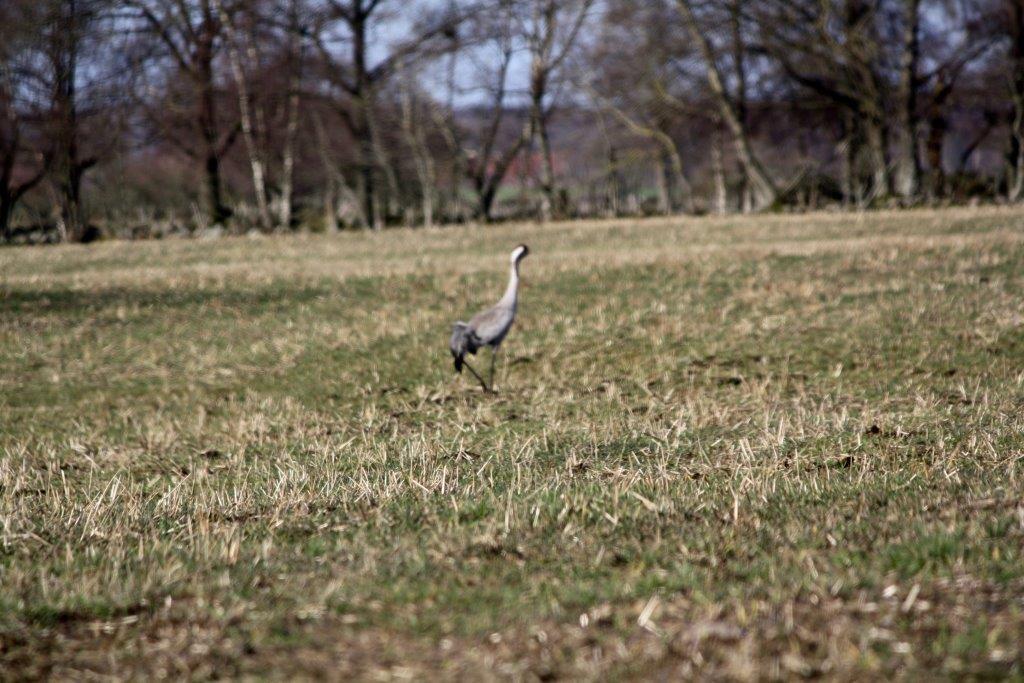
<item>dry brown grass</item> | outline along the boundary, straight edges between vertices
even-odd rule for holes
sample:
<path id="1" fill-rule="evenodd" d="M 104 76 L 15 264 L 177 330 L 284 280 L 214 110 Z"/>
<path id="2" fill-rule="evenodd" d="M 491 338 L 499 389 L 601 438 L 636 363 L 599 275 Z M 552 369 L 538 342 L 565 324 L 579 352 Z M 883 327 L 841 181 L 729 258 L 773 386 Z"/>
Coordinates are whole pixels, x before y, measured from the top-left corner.
<path id="1" fill-rule="evenodd" d="M 0 669 L 17 678 L 249 677 L 408 678 L 783 678 L 821 674 L 832 678 L 1024 675 L 1024 502 L 1021 497 L 1024 387 L 1024 213 L 1006 208 L 955 211 L 503 226 L 276 239 L 0 250 Z M 448 324 L 500 292 L 506 251 L 520 240 L 531 244 L 521 318 L 508 342 L 502 394 L 493 398 L 450 376 L 445 343 Z"/>

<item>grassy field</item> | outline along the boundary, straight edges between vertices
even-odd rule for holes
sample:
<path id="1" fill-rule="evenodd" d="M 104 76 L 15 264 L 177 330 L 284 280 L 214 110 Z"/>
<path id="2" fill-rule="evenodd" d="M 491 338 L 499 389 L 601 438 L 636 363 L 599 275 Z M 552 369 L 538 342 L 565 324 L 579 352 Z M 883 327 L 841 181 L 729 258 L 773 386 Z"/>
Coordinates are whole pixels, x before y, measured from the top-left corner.
<path id="1" fill-rule="evenodd" d="M 953 211 L 564 224 L 213 241 L 183 241 L 0 250 L 0 678 L 239 677 L 605 679 L 853 677 L 1024 677 L 1024 212 L 1002 208 Z M 519 320 L 507 341 L 496 397 L 453 375 L 446 345 L 451 323 L 496 300 L 504 287 L 509 249 L 528 242 Z"/>

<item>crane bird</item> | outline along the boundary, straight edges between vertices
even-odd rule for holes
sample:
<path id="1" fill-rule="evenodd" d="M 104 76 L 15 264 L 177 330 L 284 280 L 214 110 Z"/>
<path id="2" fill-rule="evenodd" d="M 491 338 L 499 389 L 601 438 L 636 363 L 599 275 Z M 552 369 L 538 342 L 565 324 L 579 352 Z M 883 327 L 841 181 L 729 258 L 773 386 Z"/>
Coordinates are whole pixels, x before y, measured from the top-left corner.
<path id="1" fill-rule="evenodd" d="M 511 328 L 516 315 L 519 279 L 519 264 L 530 252 L 526 244 L 521 244 L 512 251 L 510 257 L 511 270 L 508 285 L 502 298 L 493 306 L 472 317 L 468 323 L 461 321 L 454 323 L 449 345 L 454 361 L 454 367 L 457 373 L 461 373 L 463 366 L 467 367 L 480 383 L 485 391 L 493 391 L 495 359 L 499 347 Z M 491 349 L 490 388 L 466 360 L 466 354 L 475 355 L 477 350 L 488 345 Z"/>

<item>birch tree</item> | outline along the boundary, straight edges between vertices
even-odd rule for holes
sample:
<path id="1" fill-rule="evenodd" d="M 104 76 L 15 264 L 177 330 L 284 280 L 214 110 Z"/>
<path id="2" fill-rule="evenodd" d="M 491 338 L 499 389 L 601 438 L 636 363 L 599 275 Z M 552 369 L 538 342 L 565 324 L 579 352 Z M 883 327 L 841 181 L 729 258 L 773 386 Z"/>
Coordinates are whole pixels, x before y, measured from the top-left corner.
<path id="1" fill-rule="evenodd" d="M 682 17 L 691 39 L 701 56 L 706 72 L 707 84 L 716 104 L 722 121 L 732 136 L 737 156 L 751 193 L 753 210 L 761 210 L 774 204 L 779 196 L 779 190 L 754 150 L 750 138 L 748 123 L 745 119 L 745 85 L 735 93 L 729 91 L 714 47 L 708 37 L 708 32 L 694 11 L 692 0 L 677 0 Z M 738 83 L 744 84 L 747 76 L 741 71 L 736 78 Z M 738 45 L 737 50 L 743 51 L 743 47 Z"/>
<path id="2" fill-rule="evenodd" d="M 225 36 L 224 42 L 237 94 L 241 132 L 248 157 L 259 224 L 264 231 L 269 231 L 272 227 L 267 187 L 267 166 L 264 152 L 259 142 L 265 135 L 265 131 L 256 129 L 262 119 L 255 110 L 257 106 L 250 90 L 249 70 L 259 67 L 261 60 L 257 52 L 253 26 L 259 19 L 251 16 L 248 21 L 249 31 L 242 32 L 237 25 L 239 17 L 228 12 L 222 0 L 211 0 L 223 28 Z"/>

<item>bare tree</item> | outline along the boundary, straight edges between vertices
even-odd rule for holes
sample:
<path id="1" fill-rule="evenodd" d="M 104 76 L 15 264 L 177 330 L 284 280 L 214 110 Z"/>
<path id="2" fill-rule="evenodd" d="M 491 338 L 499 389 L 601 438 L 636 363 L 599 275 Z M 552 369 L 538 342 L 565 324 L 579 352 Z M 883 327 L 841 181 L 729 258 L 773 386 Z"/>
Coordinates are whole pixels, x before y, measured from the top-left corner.
<path id="1" fill-rule="evenodd" d="M 9 239 L 13 212 L 24 196 L 45 178 L 52 156 L 52 147 L 44 145 L 39 127 L 47 115 L 34 102 L 43 99 L 26 96 L 46 81 L 41 74 L 34 73 L 32 66 L 41 46 L 38 38 L 43 21 L 40 9 L 34 2 L 13 2 L 0 7 L 0 238 Z"/>
<path id="2" fill-rule="evenodd" d="M 75 242 L 87 238 L 82 189 L 84 175 L 99 162 L 98 154 L 86 151 L 88 143 L 84 134 L 85 119 L 96 111 L 82 112 L 88 108 L 87 98 L 96 87 L 83 76 L 83 62 L 88 58 L 93 71 L 101 59 L 91 54 L 105 5 L 101 0 L 50 0 L 44 4 L 46 53 L 52 97 L 50 134 L 54 142 L 51 173 L 60 200 L 60 228 L 65 239 Z M 108 125 L 112 122 L 112 112 L 104 111 L 109 118 Z"/>
<path id="3" fill-rule="evenodd" d="M 90 224 L 124 224 L 124 217 L 188 211 L 198 188 L 201 223 L 227 221 L 231 200 L 241 195 L 260 229 L 300 226 L 299 210 L 323 201 L 327 227 L 481 219 L 537 212 L 542 221 L 571 213 L 640 212 L 653 208 L 642 196 L 656 185 L 659 212 L 753 210 L 782 205 L 807 209 L 824 197 L 859 207 L 897 195 L 904 204 L 946 196 L 1024 197 L 1024 7 L 1017 0 L 410 0 L 10 0 L 0 3 L 0 232 L 24 214 L 49 211 L 69 239 L 83 239 Z M 501 202 L 502 190 L 513 176 L 520 185 L 515 200 Z M 339 114 L 341 126 L 330 127 L 330 112 Z"/>
<path id="4" fill-rule="evenodd" d="M 902 48 L 899 62 L 900 77 L 899 81 L 900 103 L 899 111 L 901 158 L 903 169 L 899 190 L 902 196 L 909 199 L 916 198 L 920 192 L 922 167 L 919 151 L 918 139 L 920 131 L 918 106 L 920 49 L 920 22 L 921 0 L 902 0 L 903 12 Z"/>
<path id="5" fill-rule="evenodd" d="M 188 84 L 193 105 L 187 117 L 191 134 L 185 139 L 175 136 L 166 128 L 163 132 L 179 149 L 201 165 L 203 179 L 201 195 L 208 220 L 220 224 L 232 214 L 225 204 L 222 175 L 222 162 L 237 138 L 241 127 L 236 115 L 223 116 L 218 89 L 217 58 L 223 46 L 224 27 L 212 0 L 123 0 L 147 36 L 163 48 L 162 55 L 168 57 Z M 160 106 L 155 115 L 160 116 L 167 114 Z"/>
<path id="6" fill-rule="evenodd" d="M 476 145 L 469 144 L 463 150 L 466 160 L 465 167 L 472 182 L 478 198 L 477 217 L 485 221 L 492 221 L 495 198 L 513 163 L 529 140 L 531 133 L 531 128 L 528 121 L 523 125 L 521 134 L 504 135 L 505 129 L 504 123 L 508 112 L 504 103 L 504 86 L 499 86 L 495 91 L 494 99 L 495 105 L 485 124 L 483 135 Z M 506 73 L 509 66 L 504 62 L 499 72 Z M 501 138 L 505 138 L 504 145 Z"/>
<path id="7" fill-rule="evenodd" d="M 564 207 L 557 207 L 554 168 L 549 131 L 549 123 L 554 105 L 552 95 L 559 85 L 558 80 L 562 68 L 574 47 L 594 0 L 529 0 L 523 20 L 523 30 L 530 57 L 530 83 L 529 87 L 531 139 L 541 155 L 541 220 L 549 221 L 554 213 L 564 213 Z"/>
<path id="8" fill-rule="evenodd" d="M 424 110 L 431 109 L 428 98 L 419 92 L 414 82 L 416 74 L 410 69 L 404 68 L 401 83 L 402 130 L 413 159 L 420 191 L 422 224 L 426 227 L 431 227 L 434 223 L 437 188 L 437 176 L 435 159 L 429 147 L 425 122 L 431 118 Z"/>
<path id="9" fill-rule="evenodd" d="M 14 210 L 23 197 L 43 180 L 52 159 L 51 153 L 38 150 L 27 141 L 24 120 L 14 101 L 9 77 L 0 66 L 0 238 L 7 239 L 10 234 L 10 225 Z"/>
<path id="10" fill-rule="evenodd" d="M 466 89 L 481 97 L 480 103 L 464 107 L 458 121 L 454 103 L 450 101 L 446 110 L 436 112 L 435 119 L 455 159 L 455 166 L 466 174 L 476 194 L 475 218 L 485 221 L 492 221 L 495 198 L 516 159 L 530 140 L 533 130 L 529 115 L 514 107 L 511 101 L 511 70 L 514 59 L 520 47 L 517 43 L 517 32 L 514 28 L 514 7 L 506 2 L 498 6 L 494 12 L 477 15 L 470 24 L 470 38 L 463 47 L 467 71 L 471 72 L 472 85 Z M 454 93 L 453 75 L 456 68 L 454 60 L 449 66 L 449 88 Z"/>
<path id="11" fill-rule="evenodd" d="M 285 28 L 286 34 L 286 54 L 287 90 L 285 131 L 282 152 L 282 164 L 278 219 L 280 226 L 288 229 L 292 224 L 294 205 L 294 185 L 296 146 L 300 120 L 300 103 L 305 60 L 306 35 L 309 34 L 313 17 L 304 0 L 285 0 L 286 4 L 284 11 L 287 21 Z"/>
<path id="12" fill-rule="evenodd" d="M 888 152 L 889 138 L 887 107 L 890 100 L 890 84 L 883 64 L 879 32 L 879 2 L 867 0 L 767 0 L 759 8 L 758 20 L 762 45 L 779 63 L 789 77 L 805 88 L 849 111 L 864 139 L 868 150 L 873 178 L 872 194 L 878 199 L 891 195 L 892 181 Z"/>
<path id="13" fill-rule="evenodd" d="M 774 204 L 779 196 L 779 192 L 753 148 L 745 115 L 746 100 L 745 85 L 740 86 L 735 94 L 729 92 L 714 48 L 694 9 L 691 0 L 677 0 L 683 18 L 691 38 L 703 58 L 708 85 L 717 105 L 721 119 L 732 135 L 737 155 L 752 196 L 752 209 L 759 210 Z M 740 84 L 745 84 L 746 78 L 741 61 L 735 65 L 739 70 L 736 81 Z M 729 0 L 728 10 L 738 12 L 738 0 Z M 745 48 L 740 44 L 733 49 L 742 54 Z M 734 34 L 739 37 L 740 31 Z"/>
<path id="14" fill-rule="evenodd" d="M 211 0 L 223 28 L 227 55 L 237 93 L 241 132 L 249 161 L 259 223 L 262 230 L 269 231 L 272 227 L 267 185 L 267 164 L 264 152 L 258 140 L 265 136 L 265 131 L 257 129 L 258 123 L 262 121 L 250 90 L 249 71 L 260 66 L 261 61 L 256 48 L 255 27 L 259 21 L 258 16 L 248 15 L 246 23 L 248 31 L 240 31 L 237 25 L 240 18 L 237 13 L 233 15 L 227 11 L 222 0 Z"/>
<path id="15" fill-rule="evenodd" d="M 1001 13 L 1005 18 L 1007 50 L 1007 80 L 1011 110 L 1009 151 L 1007 157 L 1007 195 L 1010 201 L 1015 202 L 1024 199 L 1024 4 L 1017 0 L 1004 0 Z"/>
<path id="16" fill-rule="evenodd" d="M 314 13 L 304 0 L 275 0 L 247 3 L 229 12 L 223 0 L 212 0 L 224 28 L 226 53 L 238 101 L 240 128 L 247 156 L 259 225 L 264 230 L 271 230 L 276 225 L 287 229 L 292 223 L 296 144 L 299 124 L 306 42 L 314 23 Z"/>
<path id="17" fill-rule="evenodd" d="M 457 11 L 424 12 L 425 18 L 414 26 L 404 40 L 392 45 L 371 44 L 375 28 L 391 19 L 388 11 L 395 4 L 389 0 L 328 0 L 328 13 L 315 38 L 320 55 L 326 65 L 328 77 L 348 99 L 340 109 L 343 120 L 357 144 L 359 171 L 359 190 L 362 197 L 363 212 L 369 225 L 375 228 L 383 227 L 384 217 L 378 205 L 377 190 L 377 175 L 381 168 L 381 150 L 378 135 L 377 98 L 386 81 L 392 77 L 400 65 L 414 58 L 442 49 L 456 30 L 463 16 Z"/>
<path id="18" fill-rule="evenodd" d="M 581 70 L 585 72 L 581 79 L 595 103 L 609 113 L 631 133 L 655 143 L 666 190 L 664 212 L 695 211 L 692 191 L 675 130 L 691 128 L 697 119 L 706 118 L 705 102 L 696 102 L 695 93 L 702 98 L 701 80 L 680 67 L 692 56 L 687 41 L 680 41 L 673 31 L 664 29 L 673 26 L 675 10 L 670 3 L 639 3 L 634 0 L 619 0 L 604 13 L 600 32 L 591 45 Z M 631 87 L 623 89 L 622 82 L 632 83 Z"/>
<path id="19" fill-rule="evenodd" d="M 14 205 L 46 178 L 56 199 L 54 210 L 61 238 L 78 242 L 95 236 L 88 228 L 83 186 L 86 173 L 100 162 L 101 150 L 110 148 L 122 118 L 116 93 L 124 81 L 115 75 L 114 50 L 100 50 L 112 5 L 108 0 L 48 0 L 14 3 L 4 8 L 14 19 L 0 34 L 0 133 L 0 221 L 8 225 Z"/>

